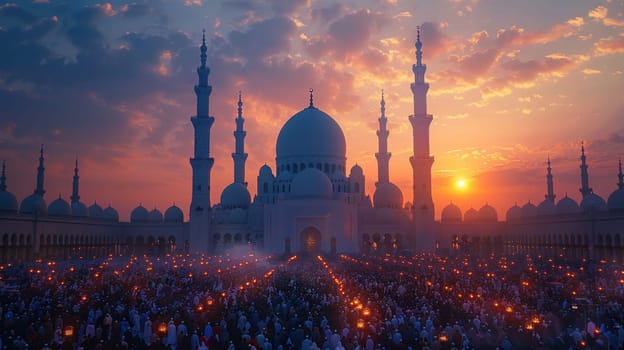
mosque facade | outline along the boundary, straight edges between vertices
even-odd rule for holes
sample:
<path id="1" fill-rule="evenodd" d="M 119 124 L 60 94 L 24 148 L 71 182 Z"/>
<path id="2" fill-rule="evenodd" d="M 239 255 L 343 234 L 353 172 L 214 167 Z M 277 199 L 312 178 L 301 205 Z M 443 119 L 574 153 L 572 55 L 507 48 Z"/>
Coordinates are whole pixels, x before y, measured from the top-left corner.
<path id="1" fill-rule="evenodd" d="M 429 129 L 433 116 L 427 111 L 427 94 L 429 86 L 425 79 L 426 66 L 422 61 L 422 44 L 419 34 L 416 43 L 416 62 L 413 66 L 414 82 L 410 85 L 413 97 L 413 114 L 408 117 L 413 133 L 413 153 L 409 160 L 413 171 L 412 204 L 404 202 L 403 192 L 390 180 L 387 120 L 383 92 L 381 97 L 376 158 L 378 176 L 372 196 L 365 192 L 366 178 L 361 167 L 355 164 L 347 172 L 346 139 L 338 122 L 314 104 L 314 92 L 310 89 L 309 104 L 286 121 L 276 138 L 275 169 L 266 164 L 260 168 L 256 177 L 257 193 L 251 198 L 246 177 L 245 129 L 242 97 L 239 93 L 234 129 L 233 182 L 224 188 L 217 204 L 211 204 L 211 172 L 214 161 L 210 153 L 210 131 L 216 118 L 210 115 L 210 97 L 213 89 L 208 80 L 211 69 L 206 65 L 207 49 L 204 39 L 200 48 L 200 65 L 197 70 L 198 82 L 194 89 L 197 99 L 196 114 L 190 118 L 194 131 L 194 146 L 190 164 L 192 171 L 191 201 L 187 222 L 182 209 L 174 205 L 163 213 L 157 209 L 150 210 L 140 205 L 131 212 L 130 222 L 120 222 L 118 212 L 111 206 L 104 208 L 94 202 L 90 207 L 82 202 L 79 192 L 79 167 L 76 159 L 70 202 L 60 197 L 46 205 L 44 184 L 45 172 L 43 145 L 40 151 L 35 190 L 18 205 L 17 199 L 7 188 L 6 164 L 3 162 L 0 190 L 0 261 L 19 261 L 37 257 L 84 257 L 111 254 L 186 252 L 222 252 L 239 245 L 279 254 L 334 254 L 338 253 L 389 254 L 401 255 L 419 251 L 449 253 L 497 250 L 520 252 L 537 249 L 574 250 L 583 256 L 605 250 L 621 253 L 624 248 L 624 179 L 620 162 L 618 188 L 605 201 L 589 187 L 589 175 L 584 146 L 581 152 L 581 204 L 568 197 L 555 201 L 553 178 L 549 159 L 547 171 L 547 193 L 544 201 L 537 206 L 531 203 L 510 208 L 504 221 L 500 220 L 495 209 L 487 204 L 478 210 L 470 209 L 464 213 L 452 203 L 443 208 L 440 221 L 434 221 L 435 206 L 432 199 L 431 170 L 434 160 L 430 152 Z"/>

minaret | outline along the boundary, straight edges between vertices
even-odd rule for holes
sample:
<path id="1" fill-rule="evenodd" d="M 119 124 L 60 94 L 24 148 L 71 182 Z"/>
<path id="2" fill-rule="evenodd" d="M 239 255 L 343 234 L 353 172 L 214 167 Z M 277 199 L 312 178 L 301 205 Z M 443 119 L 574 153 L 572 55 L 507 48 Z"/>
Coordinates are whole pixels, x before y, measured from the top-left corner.
<path id="1" fill-rule="evenodd" d="M 242 116 L 242 107 L 243 105 L 241 92 L 239 90 L 238 99 L 238 115 L 236 119 L 236 129 L 233 134 L 235 138 L 235 152 L 231 154 L 234 162 L 234 182 L 243 184 L 243 185 L 247 186 L 245 179 L 245 164 L 248 154 L 244 152 L 244 140 L 246 135 L 246 131 L 244 131 L 243 126 L 245 120 Z"/>
<path id="2" fill-rule="evenodd" d="M 622 162 L 620 158 L 619 163 L 619 169 L 618 178 L 619 180 L 617 186 L 618 184 L 618 189 L 624 189 L 624 175 L 622 171 Z M 4 176 L 4 166 L 3 168 L 3 178 Z"/>
<path id="3" fill-rule="evenodd" d="M 211 208 L 210 201 L 210 174 L 214 161 L 210 156 L 210 130 L 215 118 L 209 115 L 209 98 L 212 91 L 212 86 L 208 85 L 208 76 L 211 70 L 206 66 L 207 50 L 204 31 L 200 51 L 201 65 L 197 68 L 198 84 L 194 88 L 197 99 L 197 115 L 190 118 L 194 128 L 194 154 L 190 161 L 193 175 L 192 180 L 192 199 L 190 209 L 191 230 L 190 235 L 190 248 L 194 251 L 206 251 L 208 239 L 210 219 L 209 212 Z"/>
<path id="4" fill-rule="evenodd" d="M 37 169 L 37 181 L 36 188 L 34 192 L 36 194 L 43 197 L 45 193 L 44 186 L 44 170 L 45 172 L 44 163 L 44 156 L 43 143 L 40 150 L 39 165 Z"/>
<path id="5" fill-rule="evenodd" d="M 385 103 L 383 90 L 382 90 L 380 106 L 381 114 L 380 118 L 378 119 L 379 123 L 379 129 L 376 133 L 378 137 L 378 151 L 375 155 L 378 163 L 378 181 L 376 184 L 377 186 L 381 184 L 389 182 L 389 160 L 392 154 L 387 151 L 387 143 L 389 132 L 387 129 L 387 119 L 385 115 Z"/>
<path id="6" fill-rule="evenodd" d="M 593 191 L 589 186 L 589 182 L 588 167 L 586 163 L 586 159 L 584 147 L 584 145 L 582 142 L 581 153 L 581 163 L 580 167 L 581 171 L 581 187 L 579 190 L 582 194 L 583 198 L 584 197 L 594 192 Z"/>
<path id="7" fill-rule="evenodd" d="M 413 94 L 413 114 L 409 118 L 413 131 L 413 156 L 409 158 L 413 171 L 413 216 L 415 232 L 414 242 L 419 245 L 415 248 L 421 251 L 433 251 L 435 245 L 433 232 L 434 212 L 434 205 L 432 200 L 431 183 L 431 170 L 434 159 L 430 154 L 429 137 L 429 127 L 433 118 L 427 111 L 426 101 L 429 84 L 425 82 L 424 76 L 426 71 L 426 65 L 422 64 L 422 44 L 420 40 L 420 28 L 418 28 L 417 40 L 415 45 L 416 49 L 416 63 L 412 68 L 415 80 L 411 85 L 411 90 Z"/>
<path id="8" fill-rule="evenodd" d="M 6 191 L 7 188 L 6 183 L 6 159 L 2 164 L 2 172 L 0 178 L 0 191 Z M 621 170 L 621 165 L 620 168 Z"/>
<path id="9" fill-rule="evenodd" d="M 548 200 L 554 204 L 556 195 L 554 194 L 553 177 L 551 171 L 551 164 L 550 159 L 548 156 L 547 167 L 547 194 L 545 195 L 545 199 Z"/>
<path id="10" fill-rule="evenodd" d="M 78 159 L 76 156 L 75 164 L 73 180 L 72 185 L 72 194 L 70 198 L 71 199 L 71 203 L 75 203 L 79 202 L 80 197 L 79 194 L 79 179 L 78 170 L 79 172 L 78 165 Z"/>

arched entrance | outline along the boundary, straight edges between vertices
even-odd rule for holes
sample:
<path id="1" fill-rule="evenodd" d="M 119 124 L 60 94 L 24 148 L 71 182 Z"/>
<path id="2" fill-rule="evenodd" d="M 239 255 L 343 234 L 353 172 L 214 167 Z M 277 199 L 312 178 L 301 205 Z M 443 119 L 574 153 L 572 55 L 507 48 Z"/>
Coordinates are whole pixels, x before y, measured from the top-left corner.
<path id="1" fill-rule="evenodd" d="M 321 236 L 320 231 L 313 227 L 308 227 L 301 232 L 301 252 L 305 254 L 309 254 L 311 255 L 320 253 L 321 248 Z"/>

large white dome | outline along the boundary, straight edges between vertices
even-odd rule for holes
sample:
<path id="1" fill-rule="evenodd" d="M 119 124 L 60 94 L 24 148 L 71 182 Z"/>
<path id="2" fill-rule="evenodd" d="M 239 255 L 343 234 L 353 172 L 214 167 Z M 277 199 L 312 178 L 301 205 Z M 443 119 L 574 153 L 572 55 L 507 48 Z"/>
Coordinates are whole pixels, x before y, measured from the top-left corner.
<path id="1" fill-rule="evenodd" d="M 131 221 L 132 223 L 139 222 L 144 222 L 148 221 L 149 211 L 148 213 L 147 209 L 140 204 L 139 206 L 132 210 L 131 215 Z"/>
<path id="2" fill-rule="evenodd" d="M 314 106 L 310 106 L 297 113 L 288 120 L 281 129 L 277 139 L 276 148 L 276 156 L 278 175 L 283 167 L 292 164 L 300 167 L 303 163 L 305 168 L 320 164 L 334 166 L 338 165 L 341 172 L 344 173 L 344 168 L 346 149 L 346 143 L 344 135 L 340 127 L 334 119 Z"/>
<path id="3" fill-rule="evenodd" d="M 71 206 L 72 216 L 77 217 L 87 217 L 88 213 L 88 212 L 87 208 L 85 204 L 79 201 L 72 201 Z"/>
<path id="4" fill-rule="evenodd" d="M 381 183 L 377 188 L 374 193 L 373 198 L 374 207 L 378 208 L 387 207 L 385 208 L 401 209 L 403 204 L 403 196 L 401 191 L 395 184 L 391 183 Z"/>
<path id="5" fill-rule="evenodd" d="M 540 216 L 544 216 L 551 215 L 555 214 L 557 210 L 555 204 L 551 201 L 547 199 L 544 199 L 537 207 L 537 215 Z"/>
<path id="6" fill-rule="evenodd" d="M 227 186 L 223 191 L 221 195 L 221 206 L 228 209 L 239 208 L 248 208 L 251 201 L 250 193 L 244 185 L 240 183 L 235 182 Z"/>
<path id="7" fill-rule="evenodd" d="M 92 218 L 100 219 L 104 218 L 104 212 L 101 206 L 94 202 L 94 204 L 88 207 L 88 216 Z"/>
<path id="8" fill-rule="evenodd" d="M 292 182 L 291 189 L 291 198 L 319 198 L 328 199 L 332 197 L 333 190 L 332 189 L 332 184 L 328 177 L 324 173 L 317 169 L 313 168 L 308 168 L 296 175 Z"/>

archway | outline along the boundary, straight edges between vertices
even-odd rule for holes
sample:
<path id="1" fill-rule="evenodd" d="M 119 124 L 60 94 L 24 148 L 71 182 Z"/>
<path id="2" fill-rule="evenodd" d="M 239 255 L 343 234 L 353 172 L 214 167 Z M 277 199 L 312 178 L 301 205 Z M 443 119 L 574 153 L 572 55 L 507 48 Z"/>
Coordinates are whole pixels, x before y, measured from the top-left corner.
<path id="1" fill-rule="evenodd" d="M 305 254 L 309 254 L 311 255 L 316 254 L 320 252 L 321 244 L 321 234 L 316 228 L 312 227 L 308 227 L 301 232 L 301 252 Z"/>

